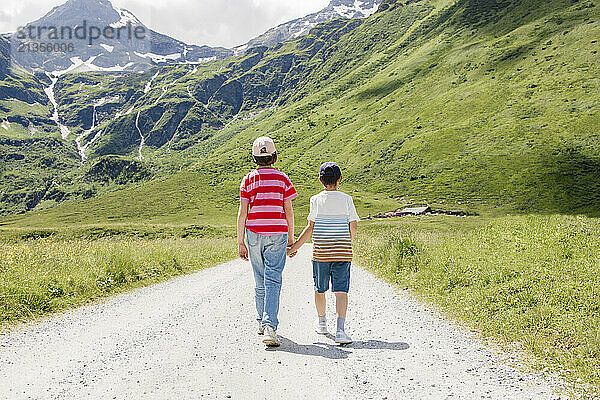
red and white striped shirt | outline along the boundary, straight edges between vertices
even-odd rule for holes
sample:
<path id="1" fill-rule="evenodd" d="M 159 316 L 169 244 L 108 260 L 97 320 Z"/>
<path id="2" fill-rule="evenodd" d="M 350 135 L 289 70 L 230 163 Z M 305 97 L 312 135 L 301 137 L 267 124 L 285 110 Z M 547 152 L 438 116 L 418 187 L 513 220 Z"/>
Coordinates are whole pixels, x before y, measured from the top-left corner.
<path id="1" fill-rule="evenodd" d="M 288 227 L 284 209 L 284 202 L 293 199 L 297 197 L 297 193 L 293 185 L 287 175 L 271 167 L 266 168 L 259 168 L 247 174 L 242 181 L 240 189 L 240 201 L 249 204 L 248 216 L 246 222 L 246 228 L 257 234 L 264 235 L 279 235 L 288 233 Z"/>

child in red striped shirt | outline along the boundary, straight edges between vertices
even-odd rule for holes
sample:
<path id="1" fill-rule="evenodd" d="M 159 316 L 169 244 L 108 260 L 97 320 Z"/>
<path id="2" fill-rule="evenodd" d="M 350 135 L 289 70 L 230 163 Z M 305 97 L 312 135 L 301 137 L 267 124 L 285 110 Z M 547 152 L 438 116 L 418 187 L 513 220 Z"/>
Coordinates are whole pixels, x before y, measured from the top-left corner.
<path id="1" fill-rule="evenodd" d="M 287 175 L 272 166 L 277 160 L 277 153 L 272 139 L 260 136 L 253 144 L 252 152 L 254 160 L 258 167 L 243 178 L 240 189 L 240 205 L 237 223 L 237 231 L 239 255 L 243 260 L 251 262 L 255 280 L 255 300 L 258 317 L 258 333 L 264 336 L 263 342 L 268 346 L 279 346 L 280 342 L 276 334 L 278 323 L 279 299 L 282 280 L 282 272 L 285 265 L 287 247 L 294 242 L 294 219 L 292 201 L 297 195 L 293 185 Z"/>

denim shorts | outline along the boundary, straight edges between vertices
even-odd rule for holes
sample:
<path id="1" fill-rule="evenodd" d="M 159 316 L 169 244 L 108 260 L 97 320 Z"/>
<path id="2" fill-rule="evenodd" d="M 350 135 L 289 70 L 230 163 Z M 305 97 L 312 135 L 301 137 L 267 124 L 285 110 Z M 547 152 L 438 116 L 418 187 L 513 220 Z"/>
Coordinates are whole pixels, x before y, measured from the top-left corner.
<path id="1" fill-rule="evenodd" d="M 350 270 L 351 262 L 345 261 L 322 262 L 313 260 L 313 273 L 315 288 L 315 292 L 324 293 L 329 289 L 329 283 L 331 280 L 333 292 L 349 292 L 350 276 Z"/>

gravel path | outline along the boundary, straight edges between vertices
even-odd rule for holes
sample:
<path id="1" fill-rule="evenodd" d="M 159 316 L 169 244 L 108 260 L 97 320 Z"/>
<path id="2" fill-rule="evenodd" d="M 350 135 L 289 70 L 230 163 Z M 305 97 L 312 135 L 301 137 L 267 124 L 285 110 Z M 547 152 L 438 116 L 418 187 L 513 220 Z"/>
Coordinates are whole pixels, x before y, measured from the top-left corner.
<path id="1" fill-rule="evenodd" d="M 104 302 L 84 307 L 31 324 L 0 336 L 0 399 L 285 399 L 480 399 L 557 399 L 552 392 L 558 385 L 536 374 L 525 374 L 509 366 L 510 358 L 486 347 L 468 331 L 444 320 L 405 294 L 400 293 L 361 269 L 353 268 L 347 330 L 356 342 L 340 348 L 328 337 L 313 334 L 312 276 L 309 246 L 305 247 L 285 268 L 279 331 L 283 346 L 276 349 L 266 349 L 255 332 L 252 276 L 249 264 L 237 261 L 112 298 Z M 331 329 L 335 321 L 331 301 L 327 308 Z"/>

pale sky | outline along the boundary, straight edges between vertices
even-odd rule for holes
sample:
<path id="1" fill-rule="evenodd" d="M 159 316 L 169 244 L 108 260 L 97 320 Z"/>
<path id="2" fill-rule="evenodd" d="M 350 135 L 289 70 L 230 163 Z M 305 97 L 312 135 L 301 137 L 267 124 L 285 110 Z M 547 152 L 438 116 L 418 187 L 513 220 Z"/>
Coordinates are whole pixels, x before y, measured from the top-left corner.
<path id="1" fill-rule="evenodd" d="M 250 39 L 279 24 L 319 10 L 327 6 L 330 0 L 111 0 L 115 6 L 129 10 L 150 28 L 190 44 L 231 47 L 242 44 Z M 13 32 L 18 27 L 41 17 L 55 6 L 66 2 L 66 0 L 1 0 L 0 13 L 0 32 Z"/>

